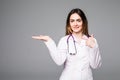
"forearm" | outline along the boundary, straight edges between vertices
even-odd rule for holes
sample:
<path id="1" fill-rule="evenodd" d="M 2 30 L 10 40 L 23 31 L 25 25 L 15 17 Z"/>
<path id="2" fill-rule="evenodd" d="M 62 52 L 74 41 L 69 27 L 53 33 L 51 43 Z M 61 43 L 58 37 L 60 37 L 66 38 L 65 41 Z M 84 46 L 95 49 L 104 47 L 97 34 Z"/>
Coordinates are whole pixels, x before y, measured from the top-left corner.
<path id="1" fill-rule="evenodd" d="M 65 61 L 66 55 L 64 54 L 66 54 L 65 50 L 59 50 L 56 45 L 54 41 L 51 39 L 46 42 L 45 43 L 48 49 L 53 60 L 57 65 L 62 65 Z"/>
<path id="2" fill-rule="evenodd" d="M 101 56 L 97 42 L 96 41 L 95 47 L 91 48 L 90 51 L 90 57 L 89 55 L 90 63 L 91 67 L 95 69 L 96 68 L 100 67 L 101 65 Z"/>

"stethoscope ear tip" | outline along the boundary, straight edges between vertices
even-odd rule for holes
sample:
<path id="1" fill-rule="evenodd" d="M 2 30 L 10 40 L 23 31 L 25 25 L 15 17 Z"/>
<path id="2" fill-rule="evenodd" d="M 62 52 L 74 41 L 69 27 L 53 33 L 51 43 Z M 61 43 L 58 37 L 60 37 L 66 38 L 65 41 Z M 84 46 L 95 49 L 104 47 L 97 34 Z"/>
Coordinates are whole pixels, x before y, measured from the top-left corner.
<path id="1" fill-rule="evenodd" d="M 70 55 L 76 55 L 76 53 L 70 53 Z"/>

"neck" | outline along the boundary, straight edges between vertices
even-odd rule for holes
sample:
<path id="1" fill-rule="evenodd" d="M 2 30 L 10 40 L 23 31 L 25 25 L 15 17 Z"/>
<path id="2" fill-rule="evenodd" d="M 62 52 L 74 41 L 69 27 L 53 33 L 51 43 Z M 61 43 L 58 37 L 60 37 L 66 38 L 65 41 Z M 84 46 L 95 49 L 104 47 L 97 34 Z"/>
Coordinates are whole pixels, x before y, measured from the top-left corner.
<path id="1" fill-rule="evenodd" d="M 82 33 L 73 33 L 73 34 L 78 40 L 82 40 L 81 39 L 83 35 Z"/>

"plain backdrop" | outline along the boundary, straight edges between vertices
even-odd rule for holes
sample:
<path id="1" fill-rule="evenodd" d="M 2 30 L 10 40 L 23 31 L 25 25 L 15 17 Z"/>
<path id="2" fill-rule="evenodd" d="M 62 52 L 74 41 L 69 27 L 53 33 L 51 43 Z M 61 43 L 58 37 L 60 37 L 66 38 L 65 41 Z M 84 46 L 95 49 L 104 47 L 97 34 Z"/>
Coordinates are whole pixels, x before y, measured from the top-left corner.
<path id="1" fill-rule="evenodd" d="M 60 38 L 65 35 L 65 26 L 67 15 L 71 9 L 76 8 L 81 8 L 85 13 L 87 17 L 89 25 L 89 30 L 90 34 L 94 34 L 95 38 L 97 39 L 102 57 L 102 67 L 93 71 L 93 74 L 94 80 L 120 80 L 120 62 L 119 64 L 120 58 L 120 35 L 119 37 L 120 31 L 120 0 L 87 0 L 0 0 L 0 80 L 58 80 L 61 74 L 63 67 L 64 66 L 57 66 L 53 61 L 51 57 L 47 48 L 43 42 L 38 40 L 33 40 L 31 37 L 34 35 L 48 35 L 54 39 L 56 43 L 57 44 Z"/>

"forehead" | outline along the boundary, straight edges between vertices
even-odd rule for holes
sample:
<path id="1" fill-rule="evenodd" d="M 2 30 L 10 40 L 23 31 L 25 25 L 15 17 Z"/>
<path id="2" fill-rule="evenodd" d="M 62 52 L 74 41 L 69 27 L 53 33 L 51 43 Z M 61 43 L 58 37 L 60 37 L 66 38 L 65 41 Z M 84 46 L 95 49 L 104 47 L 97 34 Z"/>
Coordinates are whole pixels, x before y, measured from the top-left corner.
<path id="1" fill-rule="evenodd" d="M 70 18 L 71 19 L 81 19 L 81 17 L 76 13 L 75 13 L 71 15 Z"/>

